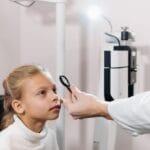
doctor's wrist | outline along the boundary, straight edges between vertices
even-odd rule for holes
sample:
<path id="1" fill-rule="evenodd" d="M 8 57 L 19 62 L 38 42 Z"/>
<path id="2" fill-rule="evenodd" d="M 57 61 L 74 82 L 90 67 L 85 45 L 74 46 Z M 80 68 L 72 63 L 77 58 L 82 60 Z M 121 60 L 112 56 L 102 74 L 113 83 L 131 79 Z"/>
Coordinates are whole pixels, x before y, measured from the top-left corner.
<path id="1" fill-rule="evenodd" d="M 108 110 L 108 103 L 104 101 L 98 101 L 98 115 L 101 117 L 103 117 L 107 119 L 112 120 L 112 118 L 109 113 Z"/>

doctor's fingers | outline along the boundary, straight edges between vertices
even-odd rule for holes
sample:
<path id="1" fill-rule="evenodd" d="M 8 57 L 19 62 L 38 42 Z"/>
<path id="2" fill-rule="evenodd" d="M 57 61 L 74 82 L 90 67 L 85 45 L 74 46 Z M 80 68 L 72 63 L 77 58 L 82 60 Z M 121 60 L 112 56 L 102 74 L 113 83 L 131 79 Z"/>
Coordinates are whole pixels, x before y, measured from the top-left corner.
<path id="1" fill-rule="evenodd" d="M 72 94 L 71 93 L 67 91 L 65 94 L 65 98 L 63 99 L 63 103 L 64 105 L 68 105 L 68 104 L 72 103 Z"/>
<path id="2" fill-rule="evenodd" d="M 73 116 L 77 116 L 79 113 L 81 108 L 80 107 L 79 105 L 78 107 L 78 101 L 74 102 L 70 101 L 72 100 L 65 99 L 63 103 L 64 106 L 67 110 L 69 114 L 73 117 Z M 73 97 L 73 96 L 72 95 L 72 97 Z"/>
<path id="3" fill-rule="evenodd" d="M 75 99 L 74 101 L 75 98 L 71 93 L 67 91 L 65 95 L 65 98 L 63 99 L 63 103 L 66 109 L 68 110 L 72 109 L 72 106 L 70 106 L 74 103 Z"/>
<path id="4" fill-rule="evenodd" d="M 72 115 L 72 116 L 74 120 L 81 119 L 79 120 L 89 118 L 88 116 L 84 116 Z"/>
<path id="5" fill-rule="evenodd" d="M 73 85 L 70 87 L 73 95 L 77 97 L 78 97 L 78 95 L 82 92 L 75 86 Z"/>
<path id="6" fill-rule="evenodd" d="M 63 104 L 64 104 L 64 106 L 67 110 L 69 114 L 73 117 L 73 116 L 77 114 L 74 113 L 76 113 L 74 109 L 74 103 L 69 103 L 65 101 Z"/>

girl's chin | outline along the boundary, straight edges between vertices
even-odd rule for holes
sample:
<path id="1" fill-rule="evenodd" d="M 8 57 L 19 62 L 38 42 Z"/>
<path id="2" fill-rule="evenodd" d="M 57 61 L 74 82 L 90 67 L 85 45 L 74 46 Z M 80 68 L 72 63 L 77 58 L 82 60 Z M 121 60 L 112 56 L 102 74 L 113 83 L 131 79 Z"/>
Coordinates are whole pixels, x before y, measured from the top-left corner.
<path id="1" fill-rule="evenodd" d="M 48 120 L 56 120 L 59 116 L 59 114 L 53 116 Z"/>

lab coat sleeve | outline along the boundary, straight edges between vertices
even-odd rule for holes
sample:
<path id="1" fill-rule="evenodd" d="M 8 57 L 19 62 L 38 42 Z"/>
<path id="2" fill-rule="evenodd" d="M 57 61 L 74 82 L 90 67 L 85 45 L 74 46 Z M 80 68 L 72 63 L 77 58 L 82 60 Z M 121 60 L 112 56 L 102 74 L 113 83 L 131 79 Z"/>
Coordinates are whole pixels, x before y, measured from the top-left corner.
<path id="1" fill-rule="evenodd" d="M 111 116 L 115 122 L 124 128 L 128 130 L 133 134 L 131 135 L 136 135 L 134 136 L 141 134 L 150 133 L 150 92 L 145 92 L 140 94 L 139 94 L 129 98 L 122 99 L 118 99 L 112 102 L 108 103 L 108 111 Z"/>

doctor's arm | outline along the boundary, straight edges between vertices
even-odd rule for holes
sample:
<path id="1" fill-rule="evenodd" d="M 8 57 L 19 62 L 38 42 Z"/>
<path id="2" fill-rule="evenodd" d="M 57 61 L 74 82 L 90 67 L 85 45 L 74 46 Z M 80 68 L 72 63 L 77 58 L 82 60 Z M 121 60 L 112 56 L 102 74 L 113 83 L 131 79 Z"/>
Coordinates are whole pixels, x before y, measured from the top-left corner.
<path id="1" fill-rule="evenodd" d="M 112 102 L 106 102 L 93 95 L 83 92 L 74 87 L 70 88 L 72 89 L 73 94 L 68 97 L 64 103 L 65 106 L 68 111 L 73 117 L 75 119 L 80 119 L 94 117 L 103 117 L 107 119 L 113 120 L 118 124 L 129 131 L 134 135 L 142 134 L 146 133 L 150 133 L 150 92 L 145 92 L 137 95 L 130 98 L 120 99 L 118 99 Z M 77 96 L 77 99 L 73 98 Z"/>

